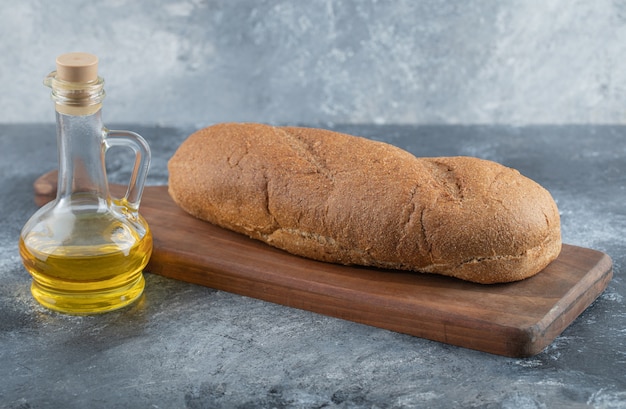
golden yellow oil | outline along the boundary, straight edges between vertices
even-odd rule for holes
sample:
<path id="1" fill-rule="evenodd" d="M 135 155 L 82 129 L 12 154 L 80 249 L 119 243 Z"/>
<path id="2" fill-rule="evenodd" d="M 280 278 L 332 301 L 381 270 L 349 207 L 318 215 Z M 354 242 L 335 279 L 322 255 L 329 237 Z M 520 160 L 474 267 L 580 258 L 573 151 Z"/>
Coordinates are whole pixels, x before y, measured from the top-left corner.
<path id="1" fill-rule="evenodd" d="M 65 213 L 39 221 L 28 229 L 28 233 L 24 234 L 20 237 L 19 248 L 23 262 L 33 279 L 31 291 L 35 299 L 45 307 L 68 314 L 83 315 L 110 311 L 129 305 L 141 296 L 145 283 L 142 272 L 149 260 L 152 249 L 152 235 L 144 220 L 139 215 L 139 223 L 133 223 L 126 220 L 121 220 L 107 213 L 99 213 L 84 215 Z"/>

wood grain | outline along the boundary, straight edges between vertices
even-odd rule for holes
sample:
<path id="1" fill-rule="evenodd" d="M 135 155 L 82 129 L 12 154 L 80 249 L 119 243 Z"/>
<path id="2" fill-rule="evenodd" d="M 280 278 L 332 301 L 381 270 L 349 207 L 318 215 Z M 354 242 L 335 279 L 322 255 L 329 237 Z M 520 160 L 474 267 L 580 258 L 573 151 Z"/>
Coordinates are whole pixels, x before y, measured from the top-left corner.
<path id="1" fill-rule="evenodd" d="M 193 218 L 176 206 L 168 195 L 166 186 L 145 188 L 140 211 L 151 227 L 154 238 L 154 252 L 147 269 L 151 273 L 288 306 L 459 346 L 505 356 L 526 357 L 539 353 L 547 346 L 586 308 L 602 293 L 612 278 L 612 262 L 608 255 L 598 251 L 564 244 L 561 256 L 538 275 L 516 283 L 489 285 L 482 285 L 434 275 L 360 267 L 341 266 L 297 257 L 241 235 Z M 35 183 L 36 199 L 40 204 L 50 199 L 50 188 L 37 189 L 55 180 L 55 174 L 48 174 Z M 111 190 L 121 194 L 121 187 L 115 186 Z"/>

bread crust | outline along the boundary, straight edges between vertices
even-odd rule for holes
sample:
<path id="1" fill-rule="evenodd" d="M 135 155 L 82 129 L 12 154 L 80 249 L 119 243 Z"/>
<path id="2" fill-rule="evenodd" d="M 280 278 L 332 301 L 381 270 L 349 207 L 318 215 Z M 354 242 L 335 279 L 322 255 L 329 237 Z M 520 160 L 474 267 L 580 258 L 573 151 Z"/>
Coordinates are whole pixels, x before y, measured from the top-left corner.
<path id="1" fill-rule="evenodd" d="M 561 249 L 560 219 L 557 207 L 549 192 L 517 171 L 494 162 L 468 157 L 417 158 L 410 153 L 389 144 L 321 129 L 294 127 L 276 127 L 260 124 L 223 123 L 199 130 L 183 142 L 169 162 L 169 192 L 174 201 L 185 211 L 198 218 L 237 232 L 297 255 L 326 262 L 435 273 L 484 284 L 517 281 L 538 273 L 557 257 Z"/>

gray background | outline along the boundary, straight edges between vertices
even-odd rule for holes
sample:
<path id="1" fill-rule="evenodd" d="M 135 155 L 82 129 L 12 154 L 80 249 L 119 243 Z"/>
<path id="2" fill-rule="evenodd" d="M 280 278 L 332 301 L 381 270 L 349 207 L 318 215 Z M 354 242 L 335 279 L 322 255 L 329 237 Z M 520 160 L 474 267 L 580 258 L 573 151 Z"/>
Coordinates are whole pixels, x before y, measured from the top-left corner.
<path id="1" fill-rule="evenodd" d="M 496 1 L 400 0 L 395 1 L 357 0 L 226 0 L 96 1 L 0 0 L 0 81 L 0 123 L 53 121 L 54 116 L 42 78 L 53 69 L 56 55 L 70 51 L 87 51 L 99 55 L 109 97 L 105 106 L 105 121 L 157 124 L 205 124 L 227 121 L 248 121 L 297 124 L 361 123 L 412 124 L 626 124 L 626 0 L 571 1 L 567 0 Z"/>

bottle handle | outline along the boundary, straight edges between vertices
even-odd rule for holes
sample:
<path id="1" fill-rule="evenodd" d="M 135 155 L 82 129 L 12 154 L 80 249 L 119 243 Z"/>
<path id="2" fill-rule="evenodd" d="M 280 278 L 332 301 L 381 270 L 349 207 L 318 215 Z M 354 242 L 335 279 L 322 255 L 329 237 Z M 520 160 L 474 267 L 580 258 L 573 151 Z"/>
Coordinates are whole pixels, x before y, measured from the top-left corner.
<path id="1" fill-rule="evenodd" d="M 130 148 L 135 154 L 135 162 L 126 193 L 124 197 L 119 200 L 120 204 L 133 212 L 137 212 L 146 180 L 151 159 L 151 154 L 149 146 L 145 140 L 138 134 L 134 132 L 122 130 L 109 130 L 104 128 L 104 137 L 105 151 L 114 146 Z"/>

